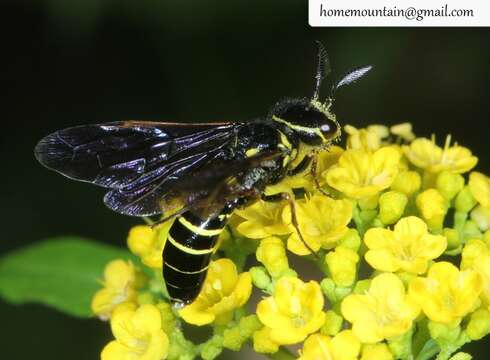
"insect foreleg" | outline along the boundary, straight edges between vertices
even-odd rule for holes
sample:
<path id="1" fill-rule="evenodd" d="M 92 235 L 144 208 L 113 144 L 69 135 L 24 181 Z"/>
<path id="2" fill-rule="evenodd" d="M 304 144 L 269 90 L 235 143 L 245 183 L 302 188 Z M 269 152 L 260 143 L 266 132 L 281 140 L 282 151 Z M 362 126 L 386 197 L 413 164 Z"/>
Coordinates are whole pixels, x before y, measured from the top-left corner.
<path id="1" fill-rule="evenodd" d="M 303 237 L 299 227 L 299 224 L 297 218 L 295 203 L 293 198 L 290 193 L 284 192 L 285 193 L 280 193 L 268 196 L 263 194 L 262 199 L 265 201 L 277 201 L 286 200 L 290 206 L 291 212 L 291 218 L 292 224 L 296 231 L 300 239 L 308 250 L 312 253 L 315 258 L 319 259 L 315 251 L 308 244 Z"/>
<path id="2" fill-rule="evenodd" d="M 321 188 L 318 178 L 317 169 L 317 161 L 318 159 L 316 154 L 310 157 L 312 158 L 311 163 L 310 172 L 312 177 L 315 184 L 316 189 L 319 191 L 324 195 L 329 196 L 329 195 L 326 191 Z"/>

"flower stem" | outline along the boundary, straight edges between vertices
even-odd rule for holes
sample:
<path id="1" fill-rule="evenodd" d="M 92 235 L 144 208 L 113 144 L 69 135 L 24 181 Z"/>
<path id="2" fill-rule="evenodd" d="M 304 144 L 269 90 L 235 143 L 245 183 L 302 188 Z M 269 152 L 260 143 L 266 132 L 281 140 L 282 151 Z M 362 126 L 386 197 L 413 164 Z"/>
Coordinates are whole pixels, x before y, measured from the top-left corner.
<path id="1" fill-rule="evenodd" d="M 432 358 L 437 354 L 439 353 L 440 349 L 436 342 L 431 339 L 427 341 L 425 345 L 417 356 L 415 360 L 428 360 Z"/>

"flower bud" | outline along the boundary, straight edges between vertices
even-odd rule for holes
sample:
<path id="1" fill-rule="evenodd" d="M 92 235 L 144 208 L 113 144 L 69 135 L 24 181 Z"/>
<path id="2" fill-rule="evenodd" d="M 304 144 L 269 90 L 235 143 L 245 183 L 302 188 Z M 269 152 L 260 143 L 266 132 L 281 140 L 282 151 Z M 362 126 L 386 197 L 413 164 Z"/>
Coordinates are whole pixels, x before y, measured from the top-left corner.
<path id="1" fill-rule="evenodd" d="M 406 123 L 402 123 L 394 125 L 390 127 L 390 132 L 394 135 L 395 135 L 408 142 L 412 142 L 415 138 L 415 134 L 413 132 L 412 128 L 412 124 L 408 122 L 404 122 Z"/>
<path id="2" fill-rule="evenodd" d="M 348 135 L 347 142 L 347 149 L 361 149 L 369 151 L 373 151 L 377 150 L 380 146 L 380 137 L 377 131 L 374 130 L 374 128 L 368 129 L 357 129 L 351 125 L 347 125 L 343 128 Z"/>
<path id="3" fill-rule="evenodd" d="M 375 194 L 375 195 L 364 198 L 358 200 L 359 208 L 360 206 L 361 210 L 375 210 L 378 205 L 378 194 Z"/>
<path id="4" fill-rule="evenodd" d="M 446 237 L 447 241 L 447 250 L 452 250 L 458 248 L 461 244 L 461 239 L 457 230 L 450 228 L 444 228 L 443 231 L 443 235 Z"/>
<path id="5" fill-rule="evenodd" d="M 155 233 L 151 227 L 147 225 L 138 225 L 133 227 L 132 227 L 128 235 L 127 241 L 129 249 L 135 254 L 138 255 L 147 251 L 147 250 L 151 245 Z"/>
<path id="6" fill-rule="evenodd" d="M 238 325 L 231 328 L 225 330 L 223 334 L 223 346 L 231 350 L 236 351 L 240 350 L 244 342 L 248 340 L 252 336 L 255 331 L 259 330 L 262 326 L 256 315 L 249 315 L 241 318 Z"/>
<path id="7" fill-rule="evenodd" d="M 484 232 L 490 229 L 490 208 L 488 208 L 484 207 L 480 205 L 471 211 L 471 218 L 478 226 L 481 231 Z"/>
<path id="8" fill-rule="evenodd" d="M 421 185 L 421 177 L 417 172 L 413 171 L 401 171 L 397 176 L 391 186 L 391 189 L 406 194 L 404 195 L 410 196 L 419 190 Z"/>
<path id="9" fill-rule="evenodd" d="M 444 324 L 446 323 L 437 322 L 433 321 L 429 321 L 428 326 L 429 332 L 431 337 L 439 343 L 456 342 L 461 333 L 461 328 L 459 325 L 454 327 L 454 323 Z"/>
<path id="10" fill-rule="evenodd" d="M 338 245 L 344 247 L 344 248 L 348 248 L 356 252 L 358 251 L 361 244 L 361 239 L 357 229 L 355 229 L 349 228 L 345 235 L 340 239 Z"/>
<path id="11" fill-rule="evenodd" d="M 266 289 L 271 284 L 271 280 L 265 268 L 260 266 L 256 266 L 251 268 L 250 268 L 249 272 L 252 278 L 253 285 L 260 289 Z"/>
<path id="12" fill-rule="evenodd" d="M 468 185 L 471 192 L 473 196 L 482 206 L 486 207 L 490 207 L 490 177 L 475 171 L 470 174 L 469 179 Z"/>
<path id="13" fill-rule="evenodd" d="M 342 328 L 343 321 L 343 317 L 332 310 L 330 310 L 326 312 L 326 319 L 324 324 L 320 330 L 321 334 L 326 335 L 335 336 Z"/>
<path id="14" fill-rule="evenodd" d="M 475 205 L 476 201 L 471 192 L 468 186 L 465 186 L 458 194 L 456 197 L 455 202 L 455 209 L 460 212 L 468 213 Z"/>
<path id="15" fill-rule="evenodd" d="M 464 352 L 459 352 L 455 354 L 448 360 L 471 360 L 472 358 L 473 357 L 469 354 Z"/>
<path id="16" fill-rule="evenodd" d="M 359 261 L 359 255 L 351 249 L 339 246 L 333 251 L 331 251 L 324 257 L 330 271 L 331 276 L 336 285 L 342 287 L 348 287 L 352 285 L 355 280 L 357 272 L 357 264 Z"/>
<path id="17" fill-rule="evenodd" d="M 357 282 L 356 283 L 353 290 L 353 293 L 358 294 L 363 294 L 367 291 L 369 290 L 371 282 L 372 279 L 363 279 L 365 280 L 360 280 Z"/>
<path id="18" fill-rule="evenodd" d="M 265 327 L 253 333 L 253 346 L 254 350 L 258 353 L 266 353 L 270 354 L 274 353 L 278 351 L 279 345 L 270 339 L 270 328 Z"/>
<path id="19" fill-rule="evenodd" d="M 459 174 L 455 174 L 448 171 L 445 171 L 440 173 L 437 177 L 436 182 L 436 186 L 440 193 L 449 201 L 453 199 L 464 187 L 464 180 L 463 176 Z"/>
<path id="20" fill-rule="evenodd" d="M 469 220 L 465 222 L 465 223 L 462 230 L 464 238 L 467 239 L 477 238 L 481 238 L 482 234 L 480 231 L 478 224 L 474 221 L 473 220 Z"/>
<path id="21" fill-rule="evenodd" d="M 171 334 L 174 329 L 175 329 L 175 325 L 176 319 L 171 306 L 169 303 L 163 302 L 159 302 L 156 306 L 159 310 L 161 315 L 162 321 L 162 328 L 165 332 L 167 334 Z"/>
<path id="22" fill-rule="evenodd" d="M 260 245 L 257 249 L 256 254 L 257 260 L 261 262 L 266 268 L 273 278 L 279 277 L 285 270 L 289 268 L 288 261 L 286 254 L 285 246 L 283 242 L 280 238 L 276 237 L 269 237 L 260 241 Z"/>
<path id="23" fill-rule="evenodd" d="M 416 204 L 419 211 L 424 219 L 431 230 L 441 230 L 443 223 L 448 207 L 446 199 L 435 189 L 428 189 L 418 195 L 416 199 Z"/>
<path id="24" fill-rule="evenodd" d="M 466 328 L 466 332 L 468 336 L 469 336 L 471 340 L 478 340 L 490 333 L 490 312 L 484 308 L 480 308 L 471 314 L 470 320 Z"/>
<path id="25" fill-rule="evenodd" d="M 222 352 L 223 348 L 223 337 L 221 336 L 214 336 L 203 344 L 202 345 L 200 355 L 203 360 L 212 360 L 214 359 Z"/>
<path id="26" fill-rule="evenodd" d="M 389 191 L 380 195 L 379 204 L 379 219 L 385 224 L 392 224 L 398 221 L 403 214 L 408 201 L 407 195 L 397 191 Z"/>
<path id="27" fill-rule="evenodd" d="M 336 303 L 338 299 L 335 293 L 335 290 L 336 286 L 334 282 L 331 278 L 326 278 L 321 281 L 320 286 L 323 293 L 328 299 L 332 304 Z"/>

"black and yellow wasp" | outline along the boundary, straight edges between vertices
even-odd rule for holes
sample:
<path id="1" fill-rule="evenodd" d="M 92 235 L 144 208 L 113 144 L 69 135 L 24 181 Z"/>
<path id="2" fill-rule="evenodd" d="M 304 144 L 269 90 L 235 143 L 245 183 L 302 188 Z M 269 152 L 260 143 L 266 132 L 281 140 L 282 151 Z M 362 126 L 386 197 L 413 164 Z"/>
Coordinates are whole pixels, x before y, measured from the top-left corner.
<path id="1" fill-rule="evenodd" d="M 289 99 L 278 102 L 266 116 L 247 122 L 188 124 L 142 121 L 130 121 L 78 126 L 58 131 L 42 139 L 35 148 L 35 157 L 45 166 L 73 179 L 88 182 L 110 189 L 104 197 L 105 204 L 114 211 L 131 216 L 146 216 L 161 215 L 165 219 L 175 218 L 163 251 L 163 275 L 169 295 L 174 302 L 184 304 L 191 302 L 197 297 L 204 281 L 217 239 L 233 210 L 261 197 L 266 186 L 278 182 L 285 177 L 310 168 L 314 172 L 316 151 L 327 147 L 340 136 L 340 128 L 331 109 L 334 93 L 340 87 L 354 82 L 370 70 L 370 66 L 359 68 L 349 73 L 333 84 L 330 96 L 321 102 L 319 95 L 320 86 L 324 78 L 330 71 L 327 55 L 322 45 L 318 43 L 319 48 L 315 90 L 312 99 Z"/>

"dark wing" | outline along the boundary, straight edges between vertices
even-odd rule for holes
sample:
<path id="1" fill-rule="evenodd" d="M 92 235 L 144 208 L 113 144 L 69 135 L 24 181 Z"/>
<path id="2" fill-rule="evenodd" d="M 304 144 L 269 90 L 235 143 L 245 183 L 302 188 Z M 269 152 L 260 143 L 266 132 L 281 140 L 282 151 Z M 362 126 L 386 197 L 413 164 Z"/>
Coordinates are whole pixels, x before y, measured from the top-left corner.
<path id="1" fill-rule="evenodd" d="M 107 206 L 120 213 L 137 216 L 152 215 L 162 213 L 161 199 L 171 191 L 176 182 L 196 169 L 222 157 L 224 147 L 236 138 L 236 130 L 243 125 L 231 123 L 201 124 L 185 124 L 132 121 L 73 127 L 56 132 L 42 139 L 35 148 L 35 156 L 43 165 L 73 179 L 88 182 L 114 190 L 107 193 L 104 200 Z"/>

